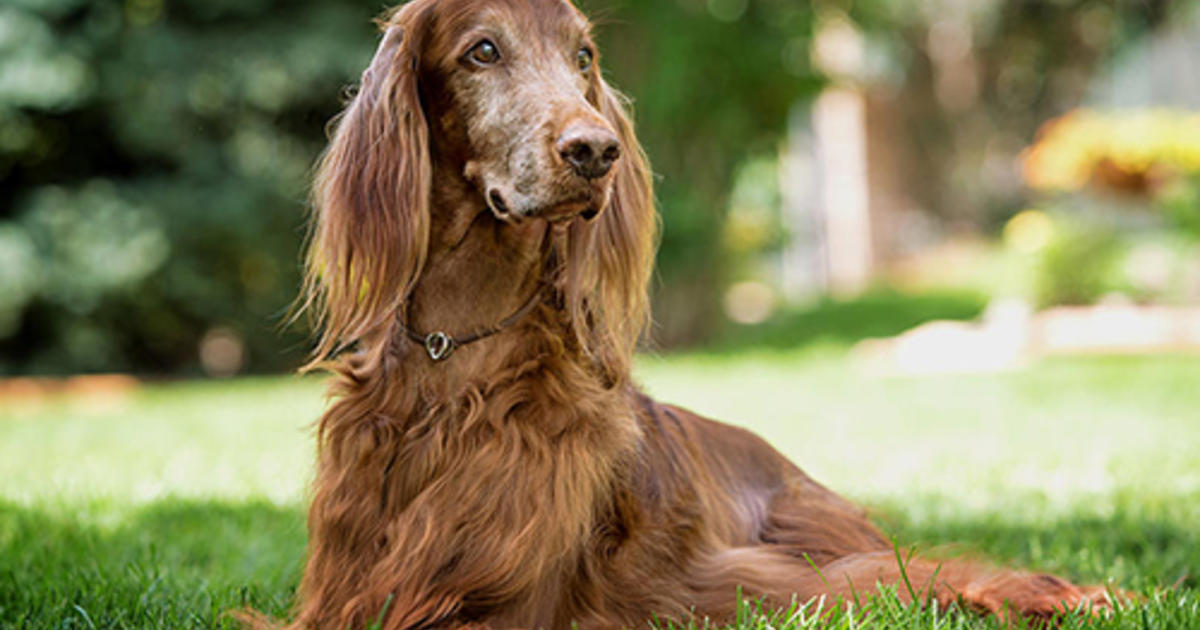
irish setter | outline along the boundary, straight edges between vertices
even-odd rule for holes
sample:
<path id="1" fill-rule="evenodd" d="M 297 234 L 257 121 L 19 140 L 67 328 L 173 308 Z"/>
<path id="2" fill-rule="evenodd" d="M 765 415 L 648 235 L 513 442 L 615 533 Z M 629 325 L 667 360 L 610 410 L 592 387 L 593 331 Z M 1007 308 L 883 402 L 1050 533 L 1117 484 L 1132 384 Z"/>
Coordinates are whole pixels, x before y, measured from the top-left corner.
<path id="1" fill-rule="evenodd" d="M 335 372 L 334 400 L 318 425 L 319 456 L 309 521 L 308 559 L 291 628 L 342 630 L 375 624 L 389 630 L 470 627 L 547 629 L 640 627 L 652 618 L 731 620 L 739 592 L 777 606 L 813 598 L 861 595 L 879 584 L 898 585 L 901 597 L 930 598 L 984 612 L 1047 618 L 1077 606 L 1106 605 L 1104 592 L 1045 575 L 997 569 L 959 560 L 897 559 L 891 544 L 854 505 L 814 481 L 765 442 L 747 432 L 647 398 L 629 376 L 634 347 L 647 318 L 646 290 L 657 236 L 650 172 L 620 95 L 604 82 L 587 19 L 566 0 L 414 0 L 382 18 L 383 38 L 353 100 L 341 116 L 317 175 L 306 300 L 322 331 L 313 365 Z"/>

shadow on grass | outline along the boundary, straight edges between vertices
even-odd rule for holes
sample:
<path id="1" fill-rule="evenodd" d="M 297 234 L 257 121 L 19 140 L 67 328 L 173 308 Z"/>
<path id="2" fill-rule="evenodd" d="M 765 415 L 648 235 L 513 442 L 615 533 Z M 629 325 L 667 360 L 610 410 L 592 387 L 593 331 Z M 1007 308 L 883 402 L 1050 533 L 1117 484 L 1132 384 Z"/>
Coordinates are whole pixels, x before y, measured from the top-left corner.
<path id="1" fill-rule="evenodd" d="M 137 508 L 118 508 L 100 503 L 79 507 L 24 507 L 0 502 L 0 626 L 22 628 L 235 628 L 224 612 L 247 605 L 274 615 L 285 614 L 299 576 L 306 541 L 302 509 L 298 507 L 280 507 L 264 502 L 236 503 L 169 499 Z"/>
<path id="2" fill-rule="evenodd" d="M 1128 499 L 1119 500 L 1111 513 L 1101 514 L 1083 511 L 1048 519 L 1011 518 L 1002 513 L 971 517 L 927 518 L 919 522 L 911 518 L 904 503 L 876 504 L 876 517 L 886 531 L 895 535 L 902 545 L 918 544 L 918 549 L 929 550 L 935 555 L 960 553 L 987 558 L 1002 564 L 1060 573 L 1084 583 L 1102 583 L 1110 581 L 1124 589 L 1145 591 L 1176 586 L 1190 590 L 1200 588 L 1200 529 L 1195 526 L 1200 513 L 1196 496 L 1173 504 L 1151 505 Z"/>

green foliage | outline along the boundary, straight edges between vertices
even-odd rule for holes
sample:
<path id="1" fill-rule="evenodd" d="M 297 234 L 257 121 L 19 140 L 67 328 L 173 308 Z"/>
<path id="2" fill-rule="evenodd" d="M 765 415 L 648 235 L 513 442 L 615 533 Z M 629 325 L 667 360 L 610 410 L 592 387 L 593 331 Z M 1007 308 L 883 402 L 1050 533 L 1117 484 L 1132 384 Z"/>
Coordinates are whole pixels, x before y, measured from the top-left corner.
<path id="1" fill-rule="evenodd" d="M 731 270 L 722 237 L 735 169 L 750 157 L 774 153 L 787 128 L 788 114 L 797 101 L 814 95 L 824 81 L 810 70 L 807 53 L 814 15 L 808 5 L 788 0 L 686 0 L 666 2 L 587 0 L 581 5 L 598 17 L 600 43 L 609 77 L 634 99 L 638 131 L 658 176 L 657 191 L 664 228 L 655 289 L 656 341 L 669 346 L 694 342 L 710 337 L 718 320 L 718 294 Z"/>
<path id="2" fill-rule="evenodd" d="M 1200 175 L 1194 175 L 1190 177 L 1184 177 L 1175 182 L 1161 196 L 1159 204 L 1168 220 L 1179 232 L 1194 238 L 1200 238 Z"/>
<path id="3" fill-rule="evenodd" d="M 1042 307 L 1062 305 L 1082 305 L 1093 304 L 1106 294 L 1122 288 L 1118 265 L 1125 247 L 1115 230 L 1101 224 L 1059 221 L 1054 238 L 1042 252 L 1038 270 L 1036 292 L 1038 305 Z"/>
<path id="4" fill-rule="evenodd" d="M 340 107 L 339 97 L 365 67 L 377 41 L 371 19 L 385 7 L 380 2 L 312 0 L 19 0 L 0 7 L 0 333 L 0 373 L 96 370 L 197 370 L 197 343 L 216 325 L 231 329 L 248 343 L 249 369 L 260 372 L 295 366 L 307 345 L 299 335 L 279 336 L 274 329 L 296 291 L 309 168 L 324 144 L 323 127 Z M 610 78 L 635 97 L 640 131 L 661 176 L 659 194 L 667 225 L 662 254 L 663 286 L 680 287 L 686 303 L 711 304 L 721 263 L 719 236 L 731 171 L 754 147 L 769 147 L 782 131 L 790 103 L 812 90 L 802 63 L 786 62 L 783 51 L 807 33 L 809 13 L 802 5 L 779 0 L 611 3 L 599 0 L 585 4 L 602 22 L 601 36 Z M 704 309 L 684 308 L 680 328 L 704 329 Z"/>
<path id="5" fill-rule="evenodd" d="M 324 144 L 323 127 L 341 106 L 338 98 L 364 68 L 377 41 L 370 21 L 385 4 L 361 0 L 10 0 L 0 9 L 0 373 L 111 370 L 194 372 L 199 340 L 217 326 L 244 339 L 252 372 L 296 366 L 307 344 L 299 334 L 280 336 L 274 330 L 296 291 L 309 169 Z M 809 51 L 816 14 L 840 11 L 836 3 L 818 8 L 788 0 L 581 0 L 596 19 L 608 76 L 633 97 L 639 131 L 656 169 L 664 229 L 655 293 L 658 341 L 665 347 L 707 339 L 716 328 L 719 289 L 739 271 L 723 238 L 734 173 L 747 159 L 776 152 L 792 106 L 814 94 L 825 81 L 810 68 Z M 925 49 L 929 25 L 944 16 L 919 3 L 875 0 L 842 7 L 867 35 L 871 55 L 889 58 L 889 78 L 905 82 L 899 102 L 916 149 L 900 177 L 930 184 L 913 193 L 921 205 L 946 215 L 982 189 L 968 170 L 985 162 L 982 149 L 1029 136 L 1048 111 L 1078 98 L 1078 79 L 1110 50 L 1166 19 L 1170 2 L 985 3 L 970 10 L 981 68 L 979 102 L 994 125 L 967 124 L 941 110 Z M 988 190 L 990 208 L 1011 209 L 1013 200 Z M 980 155 L 962 156 L 946 147 L 978 147 Z M 991 135 L 960 137 L 962 133 L 981 129 Z"/>
<path id="6" fill-rule="evenodd" d="M 308 170 L 323 143 L 322 126 L 337 110 L 340 91 L 366 63 L 375 41 L 370 19 L 380 8 L 375 2 L 281 4 L 263 1 L 161 0 L 23 0 L 0 8 L 0 225 L 0 289 L 0 371 L 195 370 L 198 339 L 213 326 L 229 327 L 246 340 L 253 371 L 293 366 L 305 348 L 299 336 L 279 336 L 274 329 L 296 291 Z"/>

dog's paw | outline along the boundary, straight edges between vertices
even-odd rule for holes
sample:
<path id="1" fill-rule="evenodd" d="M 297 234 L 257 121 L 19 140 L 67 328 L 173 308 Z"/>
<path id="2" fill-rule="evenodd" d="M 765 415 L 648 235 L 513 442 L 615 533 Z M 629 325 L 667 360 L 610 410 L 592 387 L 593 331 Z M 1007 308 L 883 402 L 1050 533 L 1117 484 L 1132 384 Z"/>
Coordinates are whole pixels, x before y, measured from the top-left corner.
<path id="1" fill-rule="evenodd" d="M 1080 587 L 1058 577 L 1046 574 L 1010 573 L 994 577 L 970 586 L 961 593 L 962 599 L 969 608 L 1008 619 L 1019 617 L 1040 623 L 1034 625 L 1051 625 L 1054 620 L 1066 614 L 1078 611 L 1095 616 L 1112 609 L 1113 602 L 1108 591 L 1102 586 Z"/>

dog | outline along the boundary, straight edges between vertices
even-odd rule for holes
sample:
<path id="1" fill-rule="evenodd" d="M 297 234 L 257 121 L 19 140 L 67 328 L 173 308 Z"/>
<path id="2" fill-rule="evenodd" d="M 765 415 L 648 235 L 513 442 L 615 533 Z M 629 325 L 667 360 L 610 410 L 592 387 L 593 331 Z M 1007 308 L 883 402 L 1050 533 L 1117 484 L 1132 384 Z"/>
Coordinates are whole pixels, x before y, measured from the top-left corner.
<path id="1" fill-rule="evenodd" d="M 654 619 L 732 621 L 741 595 L 778 606 L 821 598 L 853 598 L 888 584 L 905 600 L 918 599 L 1003 616 L 1048 619 L 1077 607 L 1109 605 L 1103 588 L 1077 586 L 1059 577 L 991 567 L 970 561 L 902 558 L 859 508 L 822 486 L 753 434 L 650 399 L 630 379 L 631 359 L 647 320 L 647 291 L 658 228 L 648 161 L 638 144 L 624 98 L 603 80 L 588 20 L 567 0 L 415 0 L 381 17 L 382 39 L 317 168 L 304 302 L 320 331 L 312 365 L 334 373 L 333 401 L 317 426 L 319 452 L 310 514 L 308 556 L 290 629 L 569 628 L 639 627 Z"/>

